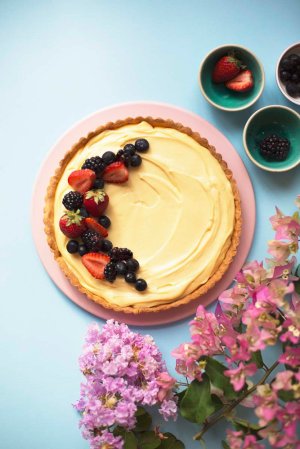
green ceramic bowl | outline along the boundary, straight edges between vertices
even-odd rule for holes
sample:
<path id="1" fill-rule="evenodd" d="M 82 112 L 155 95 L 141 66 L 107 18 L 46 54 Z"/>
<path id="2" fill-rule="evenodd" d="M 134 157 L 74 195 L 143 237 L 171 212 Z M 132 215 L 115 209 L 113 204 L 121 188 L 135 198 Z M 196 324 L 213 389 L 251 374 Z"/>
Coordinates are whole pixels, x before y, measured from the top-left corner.
<path id="1" fill-rule="evenodd" d="M 253 114 L 248 120 L 244 128 L 243 135 L 243 142 L 246 153 L 252 162 L 262 169 L 273 172 L 281 172 L 290 170 L 300 164 L 300 115 L 292 109 L 284 106 L 276 105 L 272 105 L 260 109 Z M 287 159 L 283 161 L 268 161 L 263 158 L 259 150 L 259 142 L 269 135 L 274 133 L 286 138 L 290 141 L 290 149 Z"/>
<path id="2" fill-rule="evenodd" d="M 206 56 L 200 65 L 198 77 L 198 80 L 201 92 L 207 101 L 214 106 L 220 109 L 228 111 L 239 111 L 247 108 L 254 104 L 260 96 L 264 87 L 264 71 L 262 65 L 254 54 L 244 47 L 234 44 L 230 45 L 228 44 L 214 49 Z M 232 91 L 226 88 L 225 84 L 217 84 L 212 82 L 212 74 L 214 66 L 221 57 L 226 55 L 233 50 L 237 57 L 252 71 L 254 80 L 254 87 L 247 92 L 241 93 Z"/>

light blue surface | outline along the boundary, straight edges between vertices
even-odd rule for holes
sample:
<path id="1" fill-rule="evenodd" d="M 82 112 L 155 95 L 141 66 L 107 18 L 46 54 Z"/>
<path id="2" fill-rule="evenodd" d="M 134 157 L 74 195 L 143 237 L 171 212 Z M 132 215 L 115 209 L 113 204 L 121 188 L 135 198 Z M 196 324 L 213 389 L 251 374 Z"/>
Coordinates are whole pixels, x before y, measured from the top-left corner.
<path id="1" fill-rule="evenodd" d="M 34 180 L 41 163 L 49 149 L 62 133 L 76 121 L 98 109 L 120 102 L 142 100 L 168 102 L 191 110 L 211 122 L 229 138 L 243 158 L 254 184 L 257 202 L 257 228 L 250 257 L 262 259 L 265 255 L 265 242 L 272 234 L 268 219 L 277 203 L 286 213 L 293 211 L 293 199 L 300 190 L 300 167 L 288 173 L 275 175 L 264 172 L 252 165 L 244 153 L 242 143 L 242 128 L 251 113 L 263 105 L 281 103 L 300 110 L 284 98 L 277 88 L 274 75 L 277 58 L 286 47 L 299 39 L 300 0 L 272 0 L 168 1 L 33 1 L 0 0 L 0 52 L 1 206 L 1 343 L 0 373 L 1 397 L 0 420 L 0 447 L 4 449 L 83 449 L 88 447 L 77 427 L 78 417 L 70 405 L 78 398 L 81 376 L 77 367 L 77 360 L 86 330 L 93 317 L 77 307 L 54 286 L 37 257 L 31 236 L 29 209 Z M 197 71 L 202 57 L 215 46 L 233 42 L 249 47 L 265 65 L 266 87 L 261 99 L 251 109 L 238 113 L 227 113 L 214 109 L 202 98 L 197 83 Z M 187 321 L 169 326 L 145 330 L 153 335 L 166 358 L 170 370 L 175 366 L 169 351 L 188 337 Z M 171 429 L 185 441 L 187 449 L 200 447 L 190 439 L 197 427 L 178 421 Z M 219 449 L 222 426 L 207 436 L 207 449 Z"/>

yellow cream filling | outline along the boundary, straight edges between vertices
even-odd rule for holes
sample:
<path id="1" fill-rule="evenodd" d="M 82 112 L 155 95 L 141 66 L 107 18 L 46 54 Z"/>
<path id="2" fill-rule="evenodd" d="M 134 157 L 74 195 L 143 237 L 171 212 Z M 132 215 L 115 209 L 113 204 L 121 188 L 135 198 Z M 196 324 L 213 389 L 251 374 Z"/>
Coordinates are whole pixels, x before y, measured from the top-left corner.
<path id="1" fill-rule="evenodd" d="M 153 127 L 144 121 L 138 124 L 124 126 L 116 130 L 104 132 L 92 139 L 84 148 L 77 152 L 66 168 L 58 184 L 55 197 L 54 225 L 57 244 L 61 254 L 69 268 L 88 291 L 103 298 L 108 302 L 123 307 L 128 306 L 151 307 L 169 303 L 184 297 L 208 281 L 223 260 L 230 244 L 234 223 L 234 201 L 231 185 L 218 162 L 209 151 L 187 135 L 171 128 Z M 69 254 L 66 250 L 67 239 L 60 230 L 58 223 L 65 210 L 62 204 L 63 197 L 70 189 L 67 180 L 70 173 L 80 168 L 86 159 L 109 150 L 116 152 L 127 143 L 133 143 L 136 139 L 144 137 L 150 142 L 150 148 L 147 153 L 142 154 L 143 161 L 141 167 L 129 169 L 129 179 L 126 183 L 117 185 L 106 184 L 105 189 L 110 199 L 109 205 L 105 213 L 110 217 L 112 224 L 109 230 L 109 238 L 115 246 L 130 248 L 140 263 L 138 277 L 144 278 L 148 284 L 147 290 L 141 293 L 136 291 L 132 285 L 119 278 L 113 284 L 93 278 L 82 264 L 80 256 Z"/>

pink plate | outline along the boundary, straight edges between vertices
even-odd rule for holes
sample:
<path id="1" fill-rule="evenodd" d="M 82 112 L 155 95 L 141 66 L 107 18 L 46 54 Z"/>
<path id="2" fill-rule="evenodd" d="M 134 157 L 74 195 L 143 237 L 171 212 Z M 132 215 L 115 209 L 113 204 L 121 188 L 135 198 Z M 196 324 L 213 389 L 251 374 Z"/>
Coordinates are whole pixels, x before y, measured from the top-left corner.
<path id="1" fill-rule="evenodd" d="M 236 274 L 244 264 L 252 243 L 255 225 L 255 198 L 250 178 L 242 161 L 232 145 L 219 131 L 206 121 L 195 114 L 183 109 L 171 105 L 151 102 L 136 102 L 117 105 L 98 111 L 77 123 L 62 136 L 53 147 L 42 165 L 35 184 L 32 202 L 31 221 L 34 241 L 40 258 L 46 270 L 53 281 L 68 298 L 85 310 L 98 317 L 105 319 L 113 318 L 131 325 L 150 326 L 174 322 L 187 317 L 193 315 L 198 304 L 208 305 L 216 299 L 221 292 L 229 286 Z M 241 196 L 243 220 L 248 226 L 243 226 L 240 246 L 236 256 L 229 269 L 219 283 L 199 300 L 167 312 L 142 314 L 138 315 L 118 313 L 106 309 L 88 299 L 71 285 L 58 266 L 47 244 L 43 228 L 43 216 L 44 198 L 49 180 L 67 150 L 81 138 L 101 125 L 107 122 L 125 118 L 130 116 L 151 116 L 174 120 L 192 128 L 208 139 L 217 149 L 221 153 L 231 169 L 237 182 Z"/>

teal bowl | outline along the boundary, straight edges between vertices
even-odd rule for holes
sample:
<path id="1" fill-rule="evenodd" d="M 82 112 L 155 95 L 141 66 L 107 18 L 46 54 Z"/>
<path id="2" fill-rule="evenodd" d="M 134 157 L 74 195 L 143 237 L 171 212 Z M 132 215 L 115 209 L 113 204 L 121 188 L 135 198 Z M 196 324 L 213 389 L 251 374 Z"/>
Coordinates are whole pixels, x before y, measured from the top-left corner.
<path id="1" fill-rule="evenodd" d="M 200 65 L 198 79 L 200 89 L 205 99 L 214 106 L 222 110 L 229 111 L 239 111 L 248 108 L 256 102 L 260 96 L 264 88 L 264 82 L 265 80 L 263 66 L 254 54 L 244 47 L 239 45 L 231 45 L 224 45 L 213 50 L 206 56 Z M 226 88 L 225 84 L 217 84 L 212 82 L 212 75 L 214 67 L 218 60 L 223 56 L 227 55 L 229 51 L 233 51 L 236 55 L 252 72 L 254 80 L 254 87 L 247 92 L 241 93 L 232 91 Z"/>
<path id="2" fill-rule="evenodd" d="M 300 164 L 300 115 L 292 109 L 284 106 L 276 105 L 272 105 L 260 109 L 253 114 L 248 120 L 244 128 L 243 135 L 243 142 L 246 153 L 252 162 L 259 167 L 267 171 L 274 172 L 281 172 L 290 170 Z M 259 150 L 259 142 L 269 135 L 274 133 L 286 138 L 290 141 L 290 148 L 287 159 L 283 161 L 268 161 L 264 159 Z"/>

